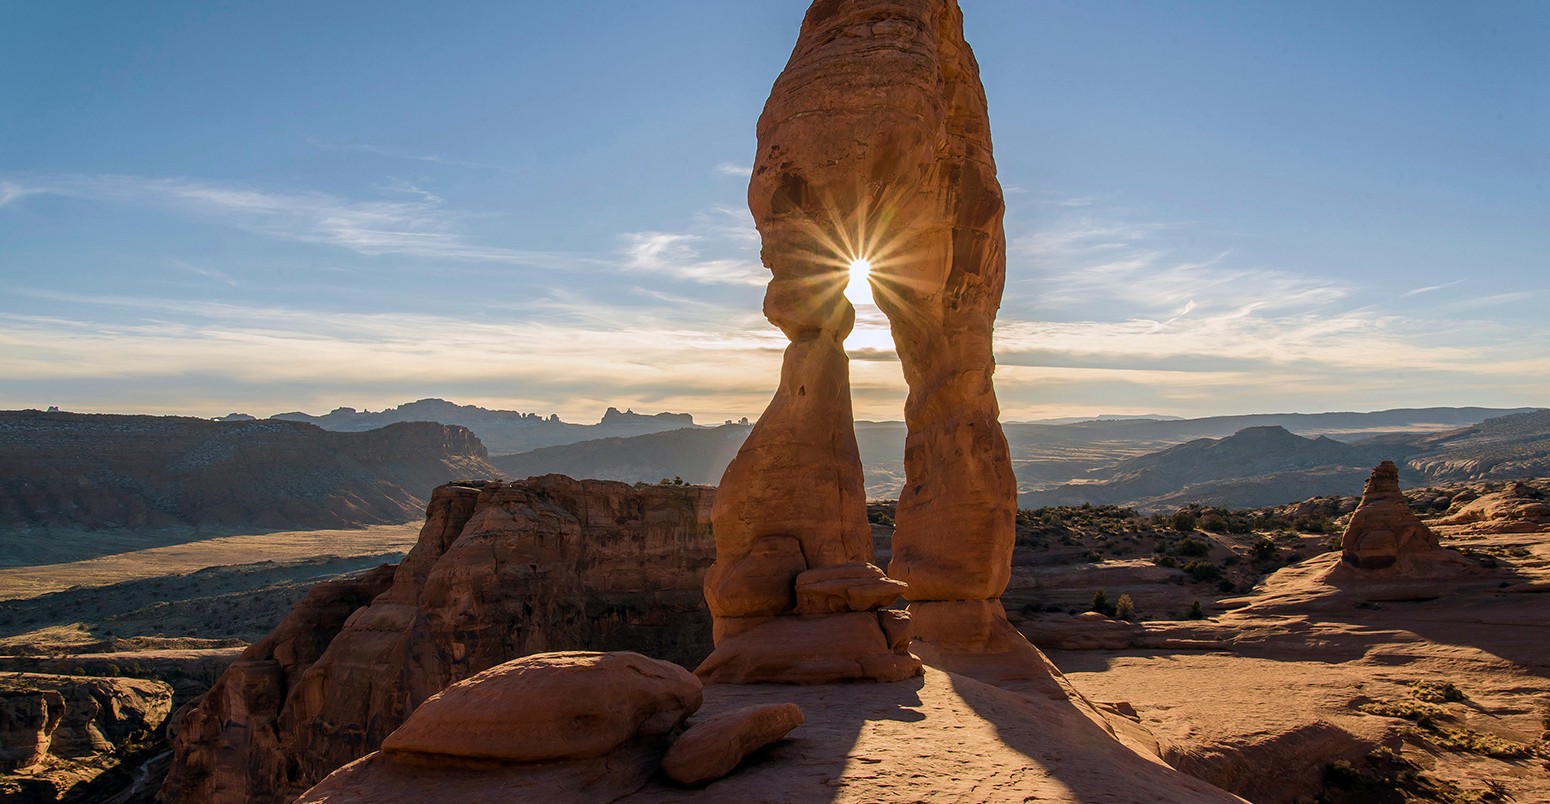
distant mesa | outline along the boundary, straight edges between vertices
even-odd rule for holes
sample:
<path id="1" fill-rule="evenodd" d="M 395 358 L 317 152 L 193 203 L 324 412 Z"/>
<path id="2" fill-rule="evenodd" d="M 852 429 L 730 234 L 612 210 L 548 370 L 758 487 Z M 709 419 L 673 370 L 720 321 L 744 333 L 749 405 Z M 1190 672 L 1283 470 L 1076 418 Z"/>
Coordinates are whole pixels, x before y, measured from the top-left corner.
<path id="1" fill-rule="evenodd" d="M 608 437 L 626 437 L 696 427 L 692 414 L 678 413 L 638 414 L 629 409 L 622 412 L 611 406 L 595 426 L 562 422 L 557 414 L 544 414 L 488 409 L 473 405 L 461 405 L 438 398 L 428 398 L 376 412 L 341 406 L 322 416 L 293 412 L 275 414 L 272 419 L 307 422 L 328 430 L 354 432 L 376 429 L 398 422 L 423 421 L 466 427 L 477 435 L 492 455 L 512 454 L 539 448 Z"/>
<path id="2" fill-rule="evenodd" d="M 198 418 L 0 411 L 0 526 L 96 528 L 135 528 L 235 526 L 281 529 L 347 527 L 410 522 L 421 512 L 432 487 L 459 477 L 491 478 L 499 472 L 487 463 L 487 451 L 469 429 L 426 422 L 400 423 L 368 432 L 329 432 L 301 422 L 266 420 L 212 421 Z"/>

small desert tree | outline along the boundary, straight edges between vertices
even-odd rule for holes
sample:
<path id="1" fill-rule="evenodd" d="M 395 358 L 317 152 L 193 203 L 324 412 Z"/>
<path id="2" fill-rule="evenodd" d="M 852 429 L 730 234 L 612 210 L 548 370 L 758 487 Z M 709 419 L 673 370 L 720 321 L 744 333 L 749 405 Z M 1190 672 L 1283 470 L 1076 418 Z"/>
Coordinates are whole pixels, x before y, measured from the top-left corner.
<path id="1" fill-rule="evenodd" d="M 1107 615 L 1113 615 L 1115 611 L 1114 607 L 1109 601 L 1107 593 L 1105 589 L 1099 589 L 1094 594 L 1092 600 L 1091 610 Z"/>
<path id="2" fill-rule="evenodd" d="M 1127 592 L 1118 598 L 1115 608 L 1115 616 L 1120 619 L 1130 621 L 1136 619 L 1136 611 L 1132 598 Z"/>

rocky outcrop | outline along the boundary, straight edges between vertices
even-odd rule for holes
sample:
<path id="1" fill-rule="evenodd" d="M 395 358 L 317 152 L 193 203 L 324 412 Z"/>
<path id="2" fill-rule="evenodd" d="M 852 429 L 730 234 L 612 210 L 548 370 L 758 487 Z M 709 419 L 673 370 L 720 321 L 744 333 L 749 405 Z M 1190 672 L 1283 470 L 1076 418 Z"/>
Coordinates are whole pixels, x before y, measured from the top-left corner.
<path id="1" fill-rule="evenodd" d="M 25 689 L 0 689 L 0 773 L 6 773 L 40 764 L 48 754 L 54 733 L 60 724 L 64 710 L 64 700 L 56 690 Z"/>
<path id="2" fill-rule="evenodd" d="M 435 490 L 417 544 L 388 577 L 374 576 L 358 590 L 324 589 L 294 610 L 274 634 L 253 648 L 182 721 L 176 738 L 174 764 L 162 793 L 168 801 L 286 801 L 342 765 L 370 753 L 424 701 L 454 683 L 521 656 L 548 651 L 579 649 L 638 650 L 693 666 L 709 652 L 709 620 L 699 588 L 712 556 L 709 516 L 714 490 L 689 486 L 640 486 L 548 476 L 521 481 L 448 484 Z"/>
<path id="3" fill-rule="evenodd" d="M 281 529 L 346 527 L 412 521 L 423 508 L 429 489 L 458 477 L 494 477 L 498 472 L 486 462 L 486 450 L 468 429 L 425 422 L 405 423 L 363 433 L 331 433 L 306 424 L 280 421 L 216 421 L 178 417 L 99 415 L 23 411 L 0 413 L 0 524 L 91 528 L 235 525 Z"/>
<path id="4" fill-rule="evenodd" d="M 37 764 L 49 756 L 64 760 L 85 760 L 113 752 L 130 743 L 145 740 L 165 722 L 172 709 L 172 689 L 162 682 L 142 679 L 16 673 L 0 675 L 0 754 L 0 770 L 11 771 Z"/>
<path id="5" fill-rule="evenodd" d="M 751 754 L 781 739 L 804 722 L 802 710 L 797 704 L 781 703 L 748 706 L 724 712 L 694 724 L 675 741 L 664 757 L 662 766 L 665 774 L 678 783 L 693 786 L 703 785 L 726 776 Z"/>
<path id="6" fill-rule="evenodd" d="M 1437 538 L 1410 509 L 1399 486 L 1398 471 L 1393 461 L 1385 461 L 1374 468 L 1366 483 L 1361 501 L 1342 536 L 1342 561 L 1346 564 L 1364 570 L 1387 569 L 1404 559 L 1443 551 Z"/>
<path id="7" fill-rule="evenodd" d="M 525 800 L 570 801 L 614 801 L 643 787 L 655 771 L 666 745 L 704 700 L 700 680 L 682 667 L 629 652 L 603 653 L 578 651 L 541 654 L 509 662 L 453 685 L 424 702 L 383 744 L 382 750 L 339 770 L 297 799 L 304 802 L 357 803 L 426 801 L 427 775 L 450 775 L 450 785 L 437 785 L 435 799 L 462 801 Z"/>
<path id="8" fill-rule="evenodd" d="M 1439 525 L 1458 526 L 1470 526 L 1471 531 L 1483 533 L 1534 533 L 1550 529 L 1550 506 L 1542 492 L 1525 482 L 1512 482 L 1499 491 L 1484 494 L 1466 503 L 1456 511 L 1435 522 Z"/>
<path id="9" fill-rule="evenodd" d="M 288 695 L 336 637 L 348 618 L 391 585 L 395 568 L 385 566 L 359 575 L 320 583 L 311 589 L 272 633 L 243 651 L 199 701 L 179 710 L 169 728 L 174 756 L 161 795 L 168 802 L 277 801 L 294 787 L 293 739 L 280 725 Z M 444 494 L 430 504 L 433 512 L 448 513 Z"/>

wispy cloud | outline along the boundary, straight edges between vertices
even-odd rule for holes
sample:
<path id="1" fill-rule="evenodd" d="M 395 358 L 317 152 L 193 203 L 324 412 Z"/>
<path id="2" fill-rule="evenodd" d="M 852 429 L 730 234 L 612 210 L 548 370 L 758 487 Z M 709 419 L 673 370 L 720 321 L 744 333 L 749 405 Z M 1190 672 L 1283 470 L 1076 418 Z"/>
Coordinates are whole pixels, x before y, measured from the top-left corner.
<path id="1" fill-rule="evenodd" d="M 35 188 L 30 188 L 6 181 L 0 181 L 0 208 L 30 195 L 38 194 L 45 191 Z"/>
<path id="2" fill-rule="evenodd" d="M 630 271 L 665 275 L 680 279 L 709 284 L 762 285 L 768 281 L 768 277 L 761 267 L 746 260 L 730 259 L 704 259 L 693 245 L 702 240 L 702 236 L 686 233 L 638 232 L 625 235 L 624 268 Z"/>
<path id="3" fill-rule="evenodd" d="M 1433 292 L 1455 286 L 1462 283 L 1464 280 L 1454 280 L 1456 281 L 1441 284 L 1414 288 L 1403 294 L 1404 298 Z"/>
<path id="4" fill-rule="evenodd" d="M 558 264 L 574 264 L 579 258 L 569 254 L 495 247 L 474 242 L 463 230 L 469 215 L 450 209 L 442 199 L 410 185 L 394 189 L 416 196 L 409 200 L 352 200 L 321 192 L 281 192 L 188 179 L 110 175 L 59 177 L 25 187 L 7 185 L 15 195 L 48 194 L 164 208 L 189 217 L 212 221 L 276 239 L 335 246 L 368 256 L 397 255 L 439 259 L 552 267 Z"/>
<path id="5" fill-rule="evenodd" d="M 721 162 L 715 168 L 715 172 L 719 175 L 747 178 L 751 177 L 753 169 L 752 165 L 730 162 Z"/>

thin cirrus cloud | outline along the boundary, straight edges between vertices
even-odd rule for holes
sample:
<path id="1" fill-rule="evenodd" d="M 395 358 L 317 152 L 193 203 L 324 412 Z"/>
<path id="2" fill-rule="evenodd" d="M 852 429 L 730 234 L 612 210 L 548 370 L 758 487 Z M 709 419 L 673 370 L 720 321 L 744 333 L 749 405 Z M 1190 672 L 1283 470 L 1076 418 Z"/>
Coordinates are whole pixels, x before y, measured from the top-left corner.
<path id="1" fill-rule="evenodd" d="M 217 415 L 231 409 L 292 409 L 310 400 L 382 406 L 466 388 L 466 401 L 532 399 L 535 407 L 579 421 L 612 403 L 681 410 L 718 418 L 758 414 L 774 384 L 785 339 L 760 314 L 757 291 L 769 278 L 756 257 L 758 237 L 745 209 L 712 206 L 692 215 L 682 230 L 627 232 L 610 252 L 561 254 L 488 246 L 470 232 L 469 215 L 424 187 L 396 182 L 379 188 L 387 197 L 361 200 L 308 191 L 279 192 L 191 179 L 77 176 L 0 182 L 0 206 L 48 193 L 164 210 L 176 217 L 212 221 L 278 240 L 426 260 L 581 266 L 625 279 L 603 293 L 558 271 L 523 294 L 470 299 L 460 314 L 392 314 L 298 305 L 294 308 L 173 299 L 71 295 L 32 289 L 52 315 L 25 308 L 0 313 L 0 388 L 4 404 L 30 406 L 49 388 L 72 388 L 110 408 Z M 1534 396 L 1550 371 L 1541 334 L 1491 320 L 1489 308 L 1527 299 L 1538 291 L 1524 290 L 1440 304 L 1423 320 L 1387 304 L 1447 287 L 1421 288 L 1399 296 L 1346 281 L 1249 264 L 1238 249 L 1188 223 L 1125 220 L 1093 198 L 1064 204 L 1056 197 L 1035 232 L 1010 238 L 1008 289 L 997 325 L 998 384 L 1004 412 L 1012 418 L 1094 412 L 1214 412 L 1396 406 L 1415 403 L 1475 404 L 1480 394 Z M 884 318 L 864 308 L 849 340 L 857 416 L 898 419 L 905 389 Z M 236 286 L 224 267 L 184 260 L 170 267 L 217 285 Z M 190 411 L 180 397 L 213 407 Z M 113 396 L 133 385 L 141 397 Z M 264 279 L 242 276 L 243 290 Z"/>
<path id="2" fill-rule="evenodd" d="M 396 255 L 413 257 L 540 266 L 576 261 L 576 255 L 495 247 L 477 243 L 461 230 L 465 216 L 447 208 L 443 200 L 424 191 L 410 192 L 407 200 L 352 200 L 321 192 L 281 192 L 181 178 L 161 178 L 121 175 L 55 177 L 27 186 L 6 183 L 6 198 L 47 194 L 158 208 L 186 217 L 208 220 L 278 240 L 335 246 L 368 256 Z"/>
<path id="3" fill-rule="evenodd" d="M 754 286 L 763 286 L 769 277 L 758 264 L 747 260 L 728 258 L 709 259 L 702 256 L 695 244 L 704 241 L 704 236 L 688 233 L 648 232 L 628 233 L 625 238 L 623 269 L 631 272 L 657 274 L 700 283 Z"/>

